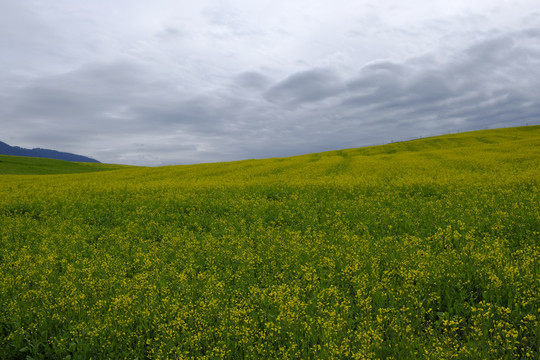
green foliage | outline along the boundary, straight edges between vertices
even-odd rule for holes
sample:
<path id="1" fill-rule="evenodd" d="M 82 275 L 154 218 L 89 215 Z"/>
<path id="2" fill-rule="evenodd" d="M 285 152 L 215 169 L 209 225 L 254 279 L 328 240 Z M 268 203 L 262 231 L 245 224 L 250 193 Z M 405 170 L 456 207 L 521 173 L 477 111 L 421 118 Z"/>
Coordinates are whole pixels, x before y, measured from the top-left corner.
<path id="1" fill-rule="evenodd" d="M 89 172 L 111 170 L 127 168 L 127 166 L 95 163 L 72 162 L 52 159 L 15 156 L 0 155 L 0 175 L 13 174 L 35 175 L 84 173 Z"/>
<path id="2" fill-rule="evenodd" d="M 488 359 L 539 358 L 540 279 L 540 126 L 467 133 L 369 148 L 345 150 L 287 158 L 156 168 L 128 168 L 107 172 L 49 176 L 3 175 L 0 179 L 0 358 L 67 359 L 134 358 L 389 359 Z"/>

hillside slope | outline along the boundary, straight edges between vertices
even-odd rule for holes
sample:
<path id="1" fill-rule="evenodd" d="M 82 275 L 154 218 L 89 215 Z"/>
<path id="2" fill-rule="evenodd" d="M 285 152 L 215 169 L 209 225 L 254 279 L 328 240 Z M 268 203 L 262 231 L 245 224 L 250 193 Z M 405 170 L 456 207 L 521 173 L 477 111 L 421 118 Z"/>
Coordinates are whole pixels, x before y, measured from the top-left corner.
<path id="1" fill-rule="evenodd" d="M 120 169 L 123 168 L 127 168 L 127 166 L 84 162 L 75 162 L 43 158 L 38 158 L 19 156 L 14 156 L 0 155 L 0 175 L 14 174 L 27 175 L 65 174 L 81 173 Z"/>
<path id="2" fill-rule="evenodd" d="M 194 179 L 200 175 L 206 178 L 213 174 L 218 177 L 231 171 L 236 176 L 242 176 L 242 172 L 249 169 L 245 175 L 253 177 L 259 168 L 258 176 L 279 175 L 285 177 L 289 174 L 298 174 L 310 167 L 314 177 L 333 172 L 326 166 L 336 166 L 341 169 L 340 172 L 346 174 L 346 170 L 355 162 L 364 160 L 369 162 L 366 157 L 370 157 L 390 159 L 388 155 L 402 156 L 407 153 L 412 152 L 422 153 L 421 157 L 436 157 L 438 152 L 450 151 L 456 154 L 477 150 L 488 153 L 495 151 L 512 151 L 513 147 L 519 147 L 523 143 L 529 143 L 533 144 L 540 139 L 540 126 L 528 126 L 524 127 L 485 130 L 438 136 L 382 145 L 339 150 L 282 158 L 274 158 L 255 160 L 245 160 L 229 162 L 171 166 L 146 168 L 149 175 L 153 173 L 163 176 L 163 168 L 166 172 L 183 174 Z M 144 169 L 144 167 L 135 167 L 120 165 L 81 163 L 39 158 L 33 158 L 20 156 L 12 157 L 0 155 L 0 174 L 60 174 L 90 172 L 111 169 Z"/>
<path id="3" fill-rule="evenodd" d="M 362 183 L 387 179 L 399 180 L 406 175 L 407 166 L 413 168 L 418 167 L 429 172 L 430 166 L 434 169 L 442 167 L 447 171 L 452 170 L 463 177 L 469 172 L 476 173 L 475 168 L 486 170 L 485 174 L 497 172 L 496 164 L 503 160 L 517 169 L 522 162 L 525 167 L 540 163 L 540 126 L 521 127 L 478 131 L 433 137 L 383 145 L 339 150 L 282 158 L 188 165 L 141 169 L 139 175 L 160 179 L 173 176 L 179 180 L 186 181 L 229 183 L 234 185 L 236 181 L 256 181 L 268 182 L 281 181 L 288 183 L 306 182 L 336 184 L 344 180 Z M 435 171 L 433 181 L 441 175 Z"/>
<path id="4" fill-rule="evenodd" d="M 540 359 L 540 126 L 458 134 L 367 148 L 343 150 L 285 158 L 153 168 L 126 167 L 120 170 L 59 175 L 0 175 L 0 358 L 73 358 L 314 359 Z"/>

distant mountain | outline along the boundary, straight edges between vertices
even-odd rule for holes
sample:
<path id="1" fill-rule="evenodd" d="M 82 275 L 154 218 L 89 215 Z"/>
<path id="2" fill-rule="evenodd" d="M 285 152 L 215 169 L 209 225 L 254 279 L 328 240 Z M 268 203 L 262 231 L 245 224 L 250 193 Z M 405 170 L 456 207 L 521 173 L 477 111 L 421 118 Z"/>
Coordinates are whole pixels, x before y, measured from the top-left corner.
<path id="1" fill-rule="evenodd" d="M 62 152 L 46 149 L 39 148 L 29 149 L 23 148 L 16 146 L 11 146 L 5 143 L 0 141 L 0 155 L 5 155 L 22 156 L 31 157 L 46 158 L 78 162 L 101 163 L 94 159 L 87 157 L 70 153 Z"/>

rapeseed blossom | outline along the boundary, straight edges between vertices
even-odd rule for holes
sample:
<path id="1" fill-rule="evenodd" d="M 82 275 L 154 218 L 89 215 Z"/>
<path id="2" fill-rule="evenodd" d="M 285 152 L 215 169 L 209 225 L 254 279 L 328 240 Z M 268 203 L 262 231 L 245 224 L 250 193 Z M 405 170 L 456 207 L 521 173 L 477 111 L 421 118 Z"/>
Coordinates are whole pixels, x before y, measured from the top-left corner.
<path id="1" fill-rule="evenodd" d="M 369 148 L 346 150 L 288 158 L 159 168 L 125 168 L 95 173 L 56 175 L 0 175 L 0 358 L 39 358 L 264 359 L 447 359 L 452 358 L 483 359 L 539 358 L 540 280 L 540 127 L 456 135 Z"/>

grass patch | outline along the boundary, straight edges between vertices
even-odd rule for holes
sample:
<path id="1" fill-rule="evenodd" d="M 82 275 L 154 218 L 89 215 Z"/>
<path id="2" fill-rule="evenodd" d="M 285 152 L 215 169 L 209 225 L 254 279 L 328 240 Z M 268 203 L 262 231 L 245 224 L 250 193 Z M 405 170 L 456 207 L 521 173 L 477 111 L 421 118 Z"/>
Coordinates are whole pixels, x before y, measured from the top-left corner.
<path id="1" fill-rule="evenodd" d="M 122 169 L 128 167 L 123 165 L 118 165 L 94 163 L 74 162 L 53 159 L 26 157 L 16 156 L 0 155 L 0 175 L 11 175 L 15 174 L 20 175 L 39 175 L 62 174 L 84 173 L 91 172 Z"/>

